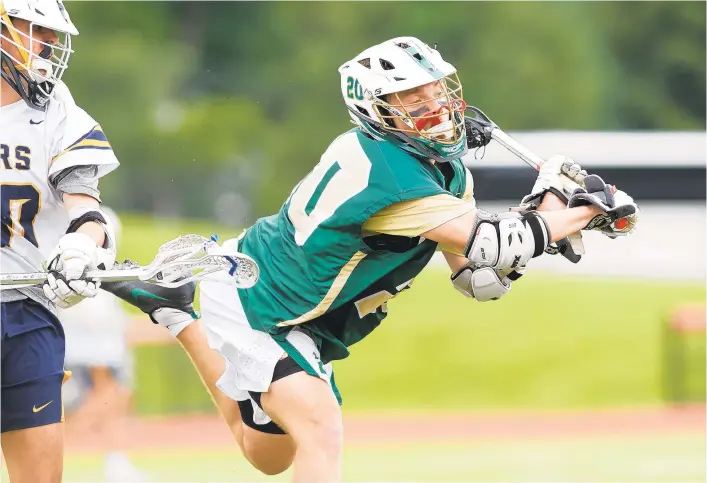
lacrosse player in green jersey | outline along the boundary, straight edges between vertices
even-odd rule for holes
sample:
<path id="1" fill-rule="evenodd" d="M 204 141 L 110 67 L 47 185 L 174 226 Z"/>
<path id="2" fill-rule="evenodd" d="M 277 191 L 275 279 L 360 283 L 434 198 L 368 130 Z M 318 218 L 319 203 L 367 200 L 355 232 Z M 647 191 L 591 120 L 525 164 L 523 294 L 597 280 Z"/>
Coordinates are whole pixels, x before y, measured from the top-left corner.
<path id="1" fill-rule="evenodd" d="M 630 196 L 613 190 L 595 175 L 584 178 L 587 189 L 563 194 L 561 176 L 582 171 L 571 159 L 559 156 L 546 162 L 526 202 L 538 209 L 494 215 L 476 208 L 472 176 L 461 160 L 468 148 L 487 144 L 489 139 L 465 128 L 465 102 L 455 68 L 419 39 L 395 38 L 368 49 L 340 67 L 342 94 L 356 127 L 340 135 L 330 144 L 313 170 L 295 187 L 278 214 L 259 220 L 239 238 L 224 242 L 255 258 L 260 267 L 261 279 L 252 289 L 240 290 L 228 285 L 228 274 L 201 282 L 202 321 L 194 324 L 185 307 L 164 305 L 150 313 L 154 321 L 166 326 L 186 348 L 249 461 L 266 474 L 282 472 L 294 462 L 294 482 L 339 482 L 343 433 L 339 394 L 334 383 L 331 362 L 349 356 L 349 347 L 370 334 L 387 315 L 386 301 L 408 288 L 436 251 L 441 249 L 452 271 L 451 284 L 466 297 L 487 301 L 503 298 L 531 260 L 553 244 L 580 230 L 599 228 L 614 237 L 613 220 L 637 212 Z M 195 327 L 204 327 L 206 339 Z"/>

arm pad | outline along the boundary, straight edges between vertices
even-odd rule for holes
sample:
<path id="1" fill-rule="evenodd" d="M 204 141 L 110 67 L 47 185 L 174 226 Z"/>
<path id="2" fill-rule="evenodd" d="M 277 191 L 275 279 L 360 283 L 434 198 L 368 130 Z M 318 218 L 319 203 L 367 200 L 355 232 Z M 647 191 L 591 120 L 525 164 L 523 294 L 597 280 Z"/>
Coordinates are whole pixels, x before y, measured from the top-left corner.
<path id="1" fill-rule="evenodd" d="M 464 253 L 469 262 L 458 271 L 452 275 L 451 279 L 455 288 L 464 295 L 480 301 L 497 300 L 511 290 L 511 281 L 521 277 L 530 258 L 538 256 L 544 252 L 550 241 L 550 233 L 543 219 L 534 212 L 512 213 L 501 216 L 478 210 L 475 225 L 470 236 Z"/>
<path id="2" fill-rule="evenodd" d="M 472 268 L 492 267 L 497 270 L 515 269 L 519 267 L 524 267 L 531 258 L 536 257 L 543 253 L 550 241 L 550 233 L 545 222 L 536 212 L 508 213 L 501 216 L 478 210 L 476 214 L 476 221 L 468 241 L 464 254 L 471 263 Z"/>

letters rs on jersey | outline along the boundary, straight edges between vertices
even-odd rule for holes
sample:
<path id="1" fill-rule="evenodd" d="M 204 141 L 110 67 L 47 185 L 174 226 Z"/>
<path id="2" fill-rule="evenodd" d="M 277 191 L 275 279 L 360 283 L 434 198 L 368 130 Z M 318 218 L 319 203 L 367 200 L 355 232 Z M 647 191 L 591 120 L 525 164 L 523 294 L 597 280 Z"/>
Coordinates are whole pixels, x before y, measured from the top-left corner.
<path id="1" fill-rule="evenodd" d="M 117 167 L 118 162 L 99 124 L 76 105 L 68 89 L 63 83 L 59 83 L 54 90 L 53 96 L 45 112 L 30 108 L 23 100 L 0 108 L 0 190 L 2 222 L 0 269 L 3 273 L 20 273 L 40 270 L 42 262 L 65 232 L 68 225 L 68 216 L 62 204 L 61 196 L 54 187 L 54 179 L 62 171 L 72 167 L 93 165 L 97 167 L 97 176 L 101 177 Z"/>
<path id="2" fill-rule="evenodd" d="M 369 334 L 386 317 L 386 302 L 409 285 L 431 258 L 437 245 L 434 241 L 421 239 L 419 235 L 474 208 L 471 177 L 459 159 L 440 165 L 414 158 L 390 143 L 369 138 L 357 128 L 342 135 L 331 144 L 311 173 L 297 185 L 278 214 L 258 221 L 240 240 L 240 250 L 256 259 L 261 268 L 261 279 L 254 288 L 238 291 L 247 316 L 254 329 L 268 332 L 281 343 L 288 330 L 297 326 L 312 333 L 320 346 L 324 363 L 348 356 L 347 347 Z"/>

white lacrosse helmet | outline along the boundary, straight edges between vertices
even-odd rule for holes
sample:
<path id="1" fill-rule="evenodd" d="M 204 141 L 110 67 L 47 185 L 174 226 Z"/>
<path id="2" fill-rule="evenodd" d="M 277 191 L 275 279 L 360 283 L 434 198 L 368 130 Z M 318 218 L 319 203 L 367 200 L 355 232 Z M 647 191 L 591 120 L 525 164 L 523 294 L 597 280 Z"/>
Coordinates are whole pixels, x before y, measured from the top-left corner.
<path id="1" fill-rule="evenodd" d="M 0 49 L 0 76 L 32 107 L 39 110 L 44 110 L 56 83 L 61 79 L 68 65 L 68 61 L 71 54 L 71 35 L 78 35 L 78 31 L 72 22 L 61 0 L 0 0 L 0 39 L 2 43 Z M 34 38 L 32 34 L 39 27 L 52 30 L 58 36 L 58 42 L 54 43 L 45 42 Z M 29 31 L 20 30 L 13 23 L 13 19 L 21 19 L 29 22 Z M 35 54 L 36 44 L 41 46 L 40 54 Z"/>
<path id="2" fill-rule="evenodd" d="M 367 49 L 340 67 L 342 93 L 352 120 L 376 139 L 385 139 L 416 155 L 443 162 L 459 158 L 467 153 L 466 134 L 464 124 L 464 112 L 466 105 L 462 96 L 462 88 L 454 66 L 443 60 L 439 52 L 414 37 L 398 37 Z M 439 82 L 441 94 L 405 105 L 396 94 L 434 82 Z M 439 109 L 433 113 L 428 112 L 417 117 L 409 112 L 434 100 Z M 421 124 L 428 124 L 432 114 L 440 120 L 432 128 L 420 129 Z M 397 129 L 392 121 L 397 118 L 406 125 L 407 129 Z M 393 107 L 388 101 L 391 95 L 396 95 L 397 101 Z"/>

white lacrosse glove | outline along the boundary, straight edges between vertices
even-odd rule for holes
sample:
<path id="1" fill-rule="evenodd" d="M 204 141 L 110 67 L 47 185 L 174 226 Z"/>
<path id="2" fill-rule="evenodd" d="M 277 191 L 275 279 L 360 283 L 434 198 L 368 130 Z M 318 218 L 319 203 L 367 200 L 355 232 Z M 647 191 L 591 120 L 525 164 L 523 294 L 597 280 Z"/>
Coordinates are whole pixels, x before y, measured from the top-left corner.
<path id="1" fill-rule="evenodd" d="M 529 204 L 536 208 L 541 203 L 544 196 L 547 192 L 551 192 L 566 203 L 572 193 L 566 187 L 567 179 L 579 185 L 587 173 L 581 166 L 572 159 L 562 154 L 557 154 L 548 159 L 541 167 L 534 185 L 530 194 L 525 196 L 520 203 L 523 205 Z"/>
<path id="2" fill-rule="evenodd" d="M 611 238 L 628 235 L 633 232 L 637 223 L 639 210 L 632 197 L 610 185 L 607 185 L 598 175 L 590 175 L 584 178 L 585 189 L 577 188 L 568 201 L 568 207 L 592 205 L 597 207 L 606 213 L 595 216 L 583 230 L 598 230 Z"/>
<path id="3" fill-rule="evenodd" d="M 82 279 L 86 270 L 97 269 L 103 258 L 101 251 L 107 251 L 99 248 L 91 237 L 83 233 L 75 232 L 63 235 L 57 245 L 49 254 L 47 268 L 48 273 L 47 280 L 43 285 L 44 294 L 52 303 L 61 308 L 67 308 L 76 304 L 85 298 L 94 297 L 97 293 L 100 283 Z"/>

